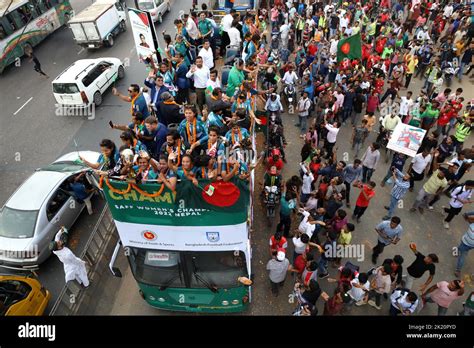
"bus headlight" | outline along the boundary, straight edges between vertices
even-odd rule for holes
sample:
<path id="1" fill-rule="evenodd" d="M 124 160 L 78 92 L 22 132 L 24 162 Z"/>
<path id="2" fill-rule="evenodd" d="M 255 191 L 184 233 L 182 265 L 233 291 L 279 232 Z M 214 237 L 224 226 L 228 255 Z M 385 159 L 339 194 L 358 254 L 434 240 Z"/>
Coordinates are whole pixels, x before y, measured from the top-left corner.
<path id="1" fill-rule="evenodd" d="M 155 301 L 156 299 L 154 296 L 150 295 L 149 298 L 151 301 Z"/>
<path id="2" fill-rule="evenodd" d="M 165 302 L 166 300 L 163 298 L 161 297 L 157 299 L 159 300 L 157 301 L 161 302 Z"/>
<path id="3" fill-rule="evenodd" d="M 222 305 L 226 306 L 229 305 L 229 302 L 225 300 L 223 302 L 222 300 Z"/>
<path id="4" fill-rule="evenodd" d="M 235 305 L 239 304 L 239 300 L 234 300 L 231 302 L 234 306 Z"/>

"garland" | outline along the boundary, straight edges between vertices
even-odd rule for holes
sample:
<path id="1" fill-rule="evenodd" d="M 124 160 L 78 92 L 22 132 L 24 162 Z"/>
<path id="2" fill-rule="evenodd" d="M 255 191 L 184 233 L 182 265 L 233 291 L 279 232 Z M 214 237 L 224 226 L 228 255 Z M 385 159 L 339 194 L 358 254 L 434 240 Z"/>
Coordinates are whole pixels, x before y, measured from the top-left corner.
<path id="1" fill-rule="evenodd" d="M 190 145 L 192 145 L 196 142 L 197 138 L 196 122 L 197 124 L 196 117 L 193 121 L 193 134 L 192 138 L 190 132 L 189 127 L 189 123 L 187 120 L 186 125 L 187 138 Z"/>
<path id="2" fill-rule="evenodd" d="M 128 193 L 130 192 L 132 188 L 142 195 L 146 196 L 147 197 L 157 197 L 161 195 L 165 187 L 164 183 L 162 183 L 161 188 L 157 191 L 153 193 L 149 193 L 140 189 L 137 185 L 133 183 L 129 183 L 127 189 L 125 190 L 119 190 L 113 187 L 108 178 L 105 181 L 105 182 L 108 188 L 113 192 L 117 194 L 123 195 Z M 101 188 L 102 190 L 104 180 L 104 176 L 101 176 L 100 179 L 99 184 L 99 188 Z"/>

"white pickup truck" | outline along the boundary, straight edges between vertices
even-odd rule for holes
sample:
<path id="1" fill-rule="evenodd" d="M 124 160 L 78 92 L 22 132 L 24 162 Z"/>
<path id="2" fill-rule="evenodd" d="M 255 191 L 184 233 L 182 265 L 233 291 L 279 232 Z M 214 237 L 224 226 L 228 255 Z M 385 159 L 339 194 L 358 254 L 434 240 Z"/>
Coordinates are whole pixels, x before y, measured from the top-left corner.
<path id="1" fill-rule="evenodd" d="M 114 42 L 114 37 L 126 30 L 126 9 L 122 2 L 117 0 L 98 0 L 70 19 L 68 23 L 73 33 L 74 39 L 77 44 L 86 48 L 98 48 L 104 46 L 113 46 Z"/>

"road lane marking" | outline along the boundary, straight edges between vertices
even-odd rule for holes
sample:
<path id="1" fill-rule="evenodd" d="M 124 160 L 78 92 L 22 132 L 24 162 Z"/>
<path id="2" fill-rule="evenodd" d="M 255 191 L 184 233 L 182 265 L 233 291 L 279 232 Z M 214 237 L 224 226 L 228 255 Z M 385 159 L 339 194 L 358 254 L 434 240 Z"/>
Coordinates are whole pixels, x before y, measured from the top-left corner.
<path id="1" fill-rule="evenodd" d="M 17 111 L 13 114 L 14 116 L 26 106 L 33 98 L 34 97 L 30 97 Z"/>
<path id="2" fill-rule="evenodd" d="M 83 46 L 78 52 L 77 55 L 79 55 L 85 50 Z"/>
<path id="3" fill-rule="evenodd" d="M 135 47 L 133 47 L 130 49 L 130 53 L 133 53 L 135 51 Z"/>

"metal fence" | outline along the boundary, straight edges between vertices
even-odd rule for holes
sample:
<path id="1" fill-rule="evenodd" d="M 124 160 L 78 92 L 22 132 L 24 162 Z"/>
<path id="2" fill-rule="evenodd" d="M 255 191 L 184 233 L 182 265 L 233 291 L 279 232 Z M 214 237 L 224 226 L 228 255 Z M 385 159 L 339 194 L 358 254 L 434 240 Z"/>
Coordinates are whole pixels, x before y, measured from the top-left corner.
<path id="1" fill-rule="evenodd" d="M 88 278 L 92 281 L 99 265 L 99 262 L 104 254 L 104 251 L 112 238 L 117 235 L 115 232 L 116 228 L 111 214 L 107 205 L 105 205 L 93 230 L 85 246 L 84 250 L 79 257 L 86 262 L 86 266 L 88 270 Z M 70 281 L 64 285 L 54 305 L 49 314 L 50 316 L 57 315 L 75 315 L 84 299 L 85 289 L 79 285 L 74 281 Z"/>

